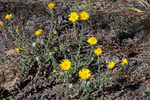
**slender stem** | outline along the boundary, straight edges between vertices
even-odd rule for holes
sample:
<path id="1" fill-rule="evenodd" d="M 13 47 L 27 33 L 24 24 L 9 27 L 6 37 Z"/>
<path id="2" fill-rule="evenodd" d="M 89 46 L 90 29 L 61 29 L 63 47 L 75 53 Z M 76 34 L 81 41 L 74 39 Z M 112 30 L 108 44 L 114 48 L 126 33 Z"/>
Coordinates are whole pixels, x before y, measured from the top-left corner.
<path id="1" fill-rule="evenodd" d="M 51 11 L 51 16 L 50 29 L 50 34 L 48 34 L 48 40 L 45 47 L 46 49 L 46 54 L 50 53 L 49 52 L 49 43 L 51 39 L 51 34 L 53 31 L 53 27 L 54 15 L 53 11 Z"/>
<path id="2" fill-rule="evenodd" d="M 98 72 L 100 72 L 100 59 L 99 55 L 97 60 L 98 68 Z"/>
<path id="3" fill-rule="evenodd" d="M 77 57 L 78 65 L 76 66 L 80 66 L 80 56 L 81 46 L 83 39 L 82 41 L 83 33 L 83 27 L 84 27 L 82 23 L 81 27 L 81 31 L 79 39 L 79 46 L 76 57 Z"/>
<path id="4" fill-rule="evenodd" d="M 93 50 L 94 47 L 92 46 L 90 50 L 90 53 L 88 57 L 88 62 L 87 60 L 88 64 L 86 65 L 89 65 L 90 64 L 92 60 L 92 56 Z"/>

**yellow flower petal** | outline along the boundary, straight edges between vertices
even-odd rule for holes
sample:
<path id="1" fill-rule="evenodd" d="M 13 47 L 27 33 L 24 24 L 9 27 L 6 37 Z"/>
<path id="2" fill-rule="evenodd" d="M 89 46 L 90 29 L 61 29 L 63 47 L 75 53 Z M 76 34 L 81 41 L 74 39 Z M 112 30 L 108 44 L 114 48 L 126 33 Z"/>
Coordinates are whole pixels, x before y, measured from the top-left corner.
<path id="1" fill-rule="evenodd" d="M 69 16 L 68 20 L 72 22 L 76 22 L 79 18 L 79 16 L 77 12 L 71 12 L 69 15 Z"/>
<path id="2" fill-rule="evenodd" d="M 3 26 L 3 21 L 0 21 L 0 26 Z"/>
<path id="3" fill-rule="evenodd" d="M 17 25 L 16 32 L 17 33 L 19 33 L 19 30 Z"/>
<path id="4" fill-rule="evenodd" d="M 102 49 L 100 48 L 96 48 L 95 50 L 94 48 L 94 53 L 95 55 L 99 55 L 102 54 Z"/>
<path id="5" fill-rule="evenodd" d="M 93 45 L 97 44 L 98 41 L 97 40 L 95 37 L 90 37 L 87 42 L 91 45 Z"/>
<path id="6" fill-rule="evenodd" d="M 126 58 L 122 58 L 122 62 L 119 64 L 123 65 L 128 64 L 128 62 Z"/>
<path id="7" fill-rule="evenodd" d="M 48 5 L 48 7 L 51 11 L 55 6 L 56 5 L 52 2 L 51 1 Z"/>
<path id="8" fill-rule="evenodd" d="M 89 19 L 89 15 L 88 12 L 84 11 L 83 11 L 79 13 L 80 17 L 80 20 L 88 20 Z"/>
<path id="9" fill-rule="evenodd" d="M 11 19 L 12 18 L 12 14 L 6 14 L 5 19 Z"/>
<path id="10" fill-rule="evenodd" d="M 109 62 L 108 63 L 107 68 L 111 69 L 115 67 L 115 62 L 111 61 Z"/>
<path id="11" fill-rule="evenodd" d="M 54 29 L 53 34 L 57 34 L 57 31 L 55 30 Z"/>
<path id="12" fill-rule="evenodd" d="M 42 34 L 43 30 L 41 29 L 37 29 L 39 30 L 35 31 L 35 35 L 38 36 L 41 34 Z"/>
<path id="13" fill-rule="evenodd" d="M 16 48 L 16 52 L 19 53 L 20 52 L 19 48 Z"/>
<path id="14" fill-rule="evenodd" d="M 69 70 L 71 67 L 71 61 L 67 59 L 64 59 L 59 65 L 62 70 Z"/>
<path id="15" fill-rule="evenodd" d="M 84 80 L 89 78 L 91 75 L 91 73 L 89 69 L 85 68 L 84 68 L 80 70 L 79 73 L 79 77 Z"/>

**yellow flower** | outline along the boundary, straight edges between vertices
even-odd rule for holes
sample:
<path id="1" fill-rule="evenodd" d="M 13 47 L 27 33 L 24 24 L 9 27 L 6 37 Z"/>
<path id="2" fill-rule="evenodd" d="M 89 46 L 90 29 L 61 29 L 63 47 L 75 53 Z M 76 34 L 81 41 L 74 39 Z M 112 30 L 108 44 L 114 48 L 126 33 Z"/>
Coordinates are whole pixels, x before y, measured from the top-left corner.
<path id="1" fill-rule="evenodd" d="M 89 78 L 91 75 L 91 73 L 89 69 L 85 68 L 84 68 L 80 70 L 79 73 L 79 77 L 84 80 Z"/>
<path id="2" fill-rule="evenodd" d="M 84 11 L 83 11 L 79 13 L 80 17 L 80 20 L 88 20 L 89 19 L 89 15 L 88 12 Z"/>
<path id="3" fill-rule="evenodd" d="M 96 38 L 94 37 L 90 37 L 87 42 L 91 45 L 94 45 L 98 42 Z"/>
<path id="4" fill-rule="evenodd" d="M 6 14 L 5 19 L 11 19 L 12 18 L 12 14 Z"/>
<path id="5" fill-rule="evenodd" d="M 111 69 L 115 67 L 115 62 L 111 61 L 109 62 L 108 63 L 107 68 Z"/>
<path id="6" fill-rule="evenodd" d="M 71 61 L 67 59 L 65 59 L 58 65 L 60 66 L 62 70 L 69 70 L 71 67 Z"/>
<path id="7" fill-rule="evenodd" d="M 41 34 L 42 34 L 43 30 L 41 29 L 37 29 L 39 30 L 35 31 L 35 35 L 38 36 Z"/>
<path id="8" fill-rule="evenodd" d="M 71 12 L 69 15 L 69 16 L 68 20 L 72 22 L 76 22 L 79 18 L 79 16 L 77 12 Z"/>
<path id="9" fill-rule="evenodd" d="M 100 55 L 102 53 L 102 49 L 101 48 L 98 48 L 94 49 L 94 54 L 96 55 Z"/>
<path id="10" fill-rule="evenodd" d="M 48 7 L 51 11 L 55 6 L 56 5 L 52 2 L 51 1 L 48 5 Z"/>
<path id="11" fill-rule="evenodd" d="M 53 34 L 57 34 L 57 31 L 55 30 L 54 29 Z"/>
<path id="12" fill-rule="evenodd" d="M 122 58 L 122 62 L 119 64 L 123 65 L 128 64 L 128 62 L 126 58 Z"/>
<path id="13" fill-rule="evenodd" d="M 19 53 L 20 52 L 19 48 L 16 48 L 16 52 Z"/>
<path id="14" fill-rule="evenodd" d="M 3 21 L 0 21 L 0 26 L 3 26 Z"/>
<path id="15" fill-rule="evenodd" d="M 19 33 L 19 30 L 17 26 L 16 31 L 16 33 Z"/>

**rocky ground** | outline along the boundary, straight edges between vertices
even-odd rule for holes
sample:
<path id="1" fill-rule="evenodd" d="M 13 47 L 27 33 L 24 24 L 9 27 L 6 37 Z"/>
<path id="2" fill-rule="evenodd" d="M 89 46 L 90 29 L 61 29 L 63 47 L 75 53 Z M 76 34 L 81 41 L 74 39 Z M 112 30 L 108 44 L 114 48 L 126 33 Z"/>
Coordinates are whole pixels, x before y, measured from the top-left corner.
<path id="1" fill-rule="evenodd" d="M 123 69 L 114 69 L 114 76 L 115 82 L 105 87 L 103 92 L 96 90 L 89 94 L 82 99 L 89 100 L 150 100 L 150 61 L 150 56 L 149 49 L 150 51 L 149 31 L 149 21 L 150 21 L 148 13 L 144 14 L 138 14 L 127 10 L 127 7 L 135 7 L 143 10 L 148 12 L 148 8 L 145 8 L 134 0 L 126 1 L 126 3 L 119 1 L 115 2 L 111 2 L 108 0 L 105 1 L 101 0 L 100 3 L 93 3 L 90 7 L 85 6 L 85 2 L 76 2 L 78 1 L 70 2 L 65 2 L 57 1 L 55 10 L 56 12 L 56 17 L 55 21 L 58 21 L 57 29 L 61 32 L 66 30 L 64 29 L 70 27 L 69 23 L 67 19 L 68 13 L 70 12 L 69 8 L 73 5 L 77 5 L 80 7 L 87 7 L 90 14 L 90 20 L 88 21 L 87 28 L 90 34 L 95 34 L 99 40 L 103 41 L 104 49 L 104 55 L 101 59 L 107 60 L 109 59 L 113 59 L 117 62 L 122 57 L 126 57 L 129 59 L 129 63 L 127 67 Z M 65 91 L 61 84 L 57 83 L 55 77 L 47 77 L 46 73 L 53 74 L 50 61 L 46 66 L 50 67 L 43 68 L 39 67 L 36 62 L 29 66 L 26 72 L 22 74 L 19 67 L 18 60 L 18 55 L 15 51 L 16 45 L 10 31 L 4 27 L 0 26 L 0 95 L 0 99 L 4 98 L 12 100 L 33 100 L 31 99 L 40 100 L 61 100 L 64 91 Z M 42 27 L 45 31 L 49 31 L 49 25 L 50 23 L 46 20 L 49 20 L 49 13 L 46 8 L 48 1 L 35 2 L 26 4 L 25 2 L 4 2 L 0 1 L 0 20 L 4 21 L 4 25 L 7 26 L 8 22 L 4 20 L 4 15 L 10 12 L 14 14 L 14 20 L 12 28 L 16 29 L 16 27 L 19 27 L 20 33 L 26 38 L 28 42 L 36 41 L 35 37 L 33 33 L 35 29 Z M 79 99 L 74 97 L 69 99 Z M 96 2 L 96 0 L 91 0 L 92 2 Z"/>

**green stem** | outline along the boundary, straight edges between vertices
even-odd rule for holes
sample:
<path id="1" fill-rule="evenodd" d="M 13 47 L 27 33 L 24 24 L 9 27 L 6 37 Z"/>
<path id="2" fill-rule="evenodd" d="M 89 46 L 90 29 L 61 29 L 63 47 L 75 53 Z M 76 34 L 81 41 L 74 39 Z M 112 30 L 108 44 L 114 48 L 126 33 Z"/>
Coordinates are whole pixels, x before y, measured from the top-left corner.
<path id="1" fill-rule="evenodd" d="M 106 74 L 106 78 L 104 82 L 105 82 L 104 85 L 107 85 L 111 75 L 111 70 L 107 69 Z"/>
<path id="2" fill-rule="evenodd" d="M 94 47 L 92 46 L 90 50 L 90 53 L 87 61 L 87 65 L 89 65 L 91 63 L 92 59 L 92 55 Z"/>
<path id="3" fill-rule="evenodd" d="M 51 11 L 51 15 L 52 13 L 51 17 L 50 28 L 50 34 L 48 34 L 48 40 L 45 47 L 46 49 L 46 54 L 50 53 L 49 52 L 49 43 L 51 39 L 51 34 L 53 31 L 53 27 L 54 15 L 53 11 Z"/>
<path id="4" fill-rule="evenodd" d="M 82 41 L 83 33 L 83 27 L 84 27 L 82 23 L 81 28 L 81 32 L 79 38 L 79 46 L 76 57 L 77 57 L 78 65 L 76 66 L 80 66 L 80 56 L 81 46 L 83 39 Z"/>
<path id="5" fill-rule="evenodd" d="M 87 89 L 86 85 L 87 87 L 87 82 L 88 81 L 84 80 L 81 85 L 80 90 L 83 89 L 83 91 L 80 97 L 81 99 L 83 97 L 86 92 L 86 87 Z"/>
<path id="6" fill-rule="evenodd" d="M 100 59 L 99 55 L 97 60 L 98 68 L 98 72 L 100 72 Z"/>

